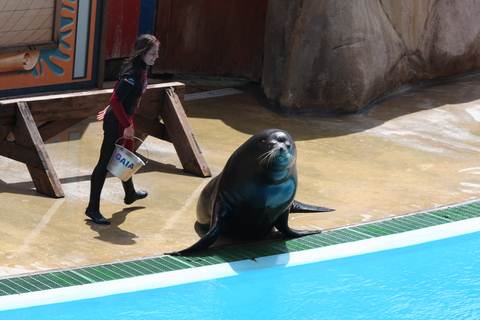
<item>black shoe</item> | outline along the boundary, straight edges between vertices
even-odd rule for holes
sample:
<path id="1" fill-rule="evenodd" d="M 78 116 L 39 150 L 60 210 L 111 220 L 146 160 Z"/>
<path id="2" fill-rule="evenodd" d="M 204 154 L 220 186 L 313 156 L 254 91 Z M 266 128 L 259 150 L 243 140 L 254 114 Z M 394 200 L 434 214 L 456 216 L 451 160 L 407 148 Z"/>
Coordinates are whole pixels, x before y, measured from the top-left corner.
<path id="1" fill-rule="evenodd" d="M 148 192 L 140 190 L 134 193 L 126 195 L 124 199 L 124 203 L 128 205 L 131 204 L 137 200 L 139 200 L 147 197 L 148 196 Z"/>
<path id="2" fill-rule="evenodd" d="M 88 216 L 94 223 L 104 225 L 109 225 L 112 223 L 103 217 L 103 215 L 98 211 L 92 211 L 86 208 L 85 215 Z"/>

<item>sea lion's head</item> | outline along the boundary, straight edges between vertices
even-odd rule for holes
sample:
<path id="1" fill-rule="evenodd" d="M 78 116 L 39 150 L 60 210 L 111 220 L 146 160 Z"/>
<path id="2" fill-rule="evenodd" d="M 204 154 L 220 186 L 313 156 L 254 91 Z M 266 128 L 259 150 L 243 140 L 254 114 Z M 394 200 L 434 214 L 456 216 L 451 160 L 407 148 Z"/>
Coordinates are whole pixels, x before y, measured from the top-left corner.
<path id="1" fill-rule="evenodd" d="M 296 154 L 296 149 L 295 144 L 291 136 L 285 131 L 277 129 L 268 129 L 256 135 L 255 136 L 255 144 L 258 151 L 258 162 L 262 167 L 277 170 L 281 170 L 290 168 L 295 164 Z"/>

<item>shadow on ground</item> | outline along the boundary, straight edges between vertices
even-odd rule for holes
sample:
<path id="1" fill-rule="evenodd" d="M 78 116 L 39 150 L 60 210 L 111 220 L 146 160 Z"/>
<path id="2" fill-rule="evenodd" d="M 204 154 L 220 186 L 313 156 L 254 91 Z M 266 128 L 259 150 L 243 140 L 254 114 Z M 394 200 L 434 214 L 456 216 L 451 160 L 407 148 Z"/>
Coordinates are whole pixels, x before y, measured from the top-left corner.
<path id="1" fill-rule="evenodd" d="M 137 238 L 137 235 L 133 233 L 123 229 L 119 227 L 126 221 L 127 215 L 134 211 L 144 209 L 144 206 L 135 206 L 133 207 L 125 208 L 120 211 L 114 213 L 109 221 L 111 222 L 111 225 L 100 225 L 93 223 L 90 219 L 85 219 L 86 224 L 89 225 L 92 230 L 99 234 L 94 238 L 96 239 L 118 245 L 132 245 L 136 243 L 135 238 Z"/>
<path id="2" fill-rule="evenodd" d="M 374 127 L 379 126 L 388 121 L 408 114 L 431 109 L 446 105 L 454 105 L 468 103 L 480 99 L 480 74 L 472 74 L 434 83 L 425 84 L 415 89 L 405 90 L 385 98 L 359 113 L 351 115 L 321 115 L 311 113 L 287 115 L 275 112 L 271 108 L 261 92 L 261 88 L 249 86 L 241 89 L 247 93 L 240 95 L 236 95 L 220 98 L 187 102 L 185 107 L 188 117 L 214 119 L 219 119 L 232 128 L 241 132 L 252 135 L 266 128 L 278 128 L 288 131 L 297 140 L 308 140 L 326 137 L 333 137 L 342 136 L 364 131 Z"/>

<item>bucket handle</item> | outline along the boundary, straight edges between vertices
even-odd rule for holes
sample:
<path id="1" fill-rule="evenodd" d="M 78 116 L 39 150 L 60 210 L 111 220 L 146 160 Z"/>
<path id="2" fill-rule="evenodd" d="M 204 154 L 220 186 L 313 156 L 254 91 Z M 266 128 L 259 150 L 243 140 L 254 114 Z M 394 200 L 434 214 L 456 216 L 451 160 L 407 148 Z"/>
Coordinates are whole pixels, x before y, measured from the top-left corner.
<path id="1" fill-rule="evenodd" d="M 125 136 L 123 136 L 119 137 L 119 138 L 115 140 L 115 143 L 116 145 L 119 140 L 128 140 L 130 139 L 123 137 Z M 147 157 L 145 158 L 149 159 L 150 157 L 150 153 L 147 147 L 145 145 L 145 149 L 147 153 Z M 132 140 L 135 139 L 143 143 L 141 144 L 145 143 L 143 142 L 145 141 L 135 136 L 134 137 L 133 135 Z M 145 161 L 146 164 L 149 161 Z"/>

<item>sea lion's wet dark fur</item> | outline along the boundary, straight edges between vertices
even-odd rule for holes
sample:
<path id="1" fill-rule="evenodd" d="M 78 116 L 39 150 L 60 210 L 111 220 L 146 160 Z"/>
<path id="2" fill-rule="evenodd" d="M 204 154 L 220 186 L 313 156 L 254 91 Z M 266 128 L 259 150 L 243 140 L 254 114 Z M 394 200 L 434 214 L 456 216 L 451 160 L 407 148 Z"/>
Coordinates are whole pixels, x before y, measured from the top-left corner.
<path id="1" fill-rule="evenodd" d="M 196 243 L 188 248 L 172 254 L 188 254 L 199 250 L 209 248 L 221 234 L 228 237 L 244 239 L 260 239 L 272 231 L 273 227 L 288 237 L 296 237 L 320 232 L 319 230 L 313 231 L 302 231 L 291 229 L 288 225 L 288 217 L 290 212 L 319 212 L 332 211 L 331 209 L 304 204 L 294 200 L 297 186 L 296 157 L 296 147 L 291 137 L 287 132 L 276 129 L 269 129 L 253 136 L 238 148 L 229 159 L 223 171 L 209 182 L 202 192 L 197 205 L 197 221 L 209 231 Z"/>

